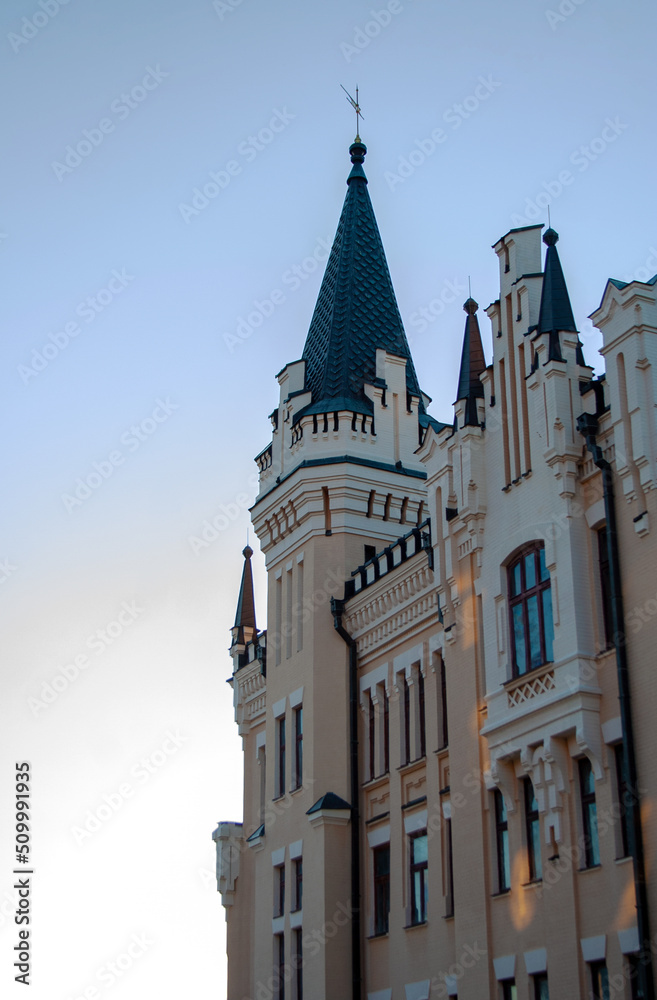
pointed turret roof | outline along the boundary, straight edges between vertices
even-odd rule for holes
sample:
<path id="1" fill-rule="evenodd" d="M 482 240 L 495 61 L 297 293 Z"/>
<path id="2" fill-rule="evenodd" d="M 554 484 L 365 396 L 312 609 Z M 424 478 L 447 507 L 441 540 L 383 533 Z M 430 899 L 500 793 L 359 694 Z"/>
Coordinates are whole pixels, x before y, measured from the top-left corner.
<path id="1" fill-rule="evenodd" d="M 376 349 L 381 348 L 407 360 L 407 389 L 419 397 L 420 390 L 394 292 L 380 235 L 367 189 L 367 180 L 362 166 L 367 147 L 357 138 L 350 148 L 352 169 L 347 182 L 348 190 L 302 355 L 306 363 L 306 389 L 312 391 L 312 406 L 332 400 L 345 409 L 371 410 L 371 402 L 363 393 L 363 384 L 376 382 Z"/>
<path id="2" fill-rule="evenodd" d="M 549 333 L 548 360 L 563 361 L 558 331 L 577 331 L 563 272 L 556 246 L 559 236 L 555 230 L 548 228 L 542 238 L 547 247 L 538 325 L 538 334 Z"/>
<path id="3" fill-rule="evenodd" d="M 486 363 L 480 333 L 477 315 L 478 303 L 470 296 L 463 305 L 466 315 L 466 320 L 456 400 L 466 400 L 463 426 L 477 426 L 479 422 L 477 414 L 477 398 L 484 398 L 484 390 L 480 377 L 486 367 Z"/>
<path id="4" fill-rule="evenodd" d="M 251 560 L 254 551 L 248 545 L 243 549 L 244 564 L 233 630 L 233 641 L 244 645 L 245 637 L 245 629 L 252 629 L 251 634 L 247 638 L 253 640 L 257 634 L 254 593 Z"/>

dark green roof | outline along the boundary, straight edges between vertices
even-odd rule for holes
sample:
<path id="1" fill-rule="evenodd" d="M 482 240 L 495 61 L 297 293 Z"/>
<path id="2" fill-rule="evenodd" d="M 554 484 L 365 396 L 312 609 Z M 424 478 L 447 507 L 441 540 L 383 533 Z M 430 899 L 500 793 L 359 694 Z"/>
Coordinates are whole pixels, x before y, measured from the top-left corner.
<path id="1" fill-rule="evenodd" d="M 362 165 L 366 151 L 365 145 L 357 140 L 350 148 L 353 167 L 347 182 L 348 190 L 302 355 L 306 363 L 305 387 L 312 392 L 312 406 L 321 402 L 346 399 L 367 401 L 362 387 L 376 380 L 376 349 L 380 348 L 407 361 L 407 390 L 420 397 L 420 391 L 393 288 L 382 243 L 367 188 L 367 181 Z"/>
<path id="2" fill-rule="evenodd" d="M 256 631 L 255 605 L 251 560 L 254 551 L 247 544 L 242 553 L 245 559 L 235 618 L 234 628 L 240 628 L 240 641 L 243 641 L 243 627 L 249 627 Z"/>
<path id="3" fill-rule="evenodd" d="M 559 235 L 551 228 L 544 233 L 543 241 L 547 246 L 544 275 L 539 315 L 538 330 L 540 334 L 549 333 L 548 359 L 563 361 L 559 336 L 559 331 L 577 332 L 570 301 L 556 245 Z"/>
<path id="4" fill-rule="evenodd" d="M 343 799 L 333 792 L 329 792 L 324 795 L 307 810 L 307 816 L 324 809 L 339 810 L 350 810 L 351 806 Z"/>
<path id="5" fill-rule="evenodd" d="M 456 400 L 466 400 L 463 426 L 475 426 L 479 424 L 476 399 L 484 397 L 484 389 L 479 377 L 486 368 L 486 364 L 476 312 L 479 306 L 470 296 L 463 307 L 467 315 L 465 327 L 458 386 Z"/>

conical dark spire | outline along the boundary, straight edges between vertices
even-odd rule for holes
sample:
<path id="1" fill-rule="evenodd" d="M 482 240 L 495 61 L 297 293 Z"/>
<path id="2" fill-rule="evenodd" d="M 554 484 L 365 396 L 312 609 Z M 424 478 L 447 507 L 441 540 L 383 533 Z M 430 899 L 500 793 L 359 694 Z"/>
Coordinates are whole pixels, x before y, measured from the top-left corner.
<path id="1" fill-rule="evenodd" d="M 549 339 L 548 360 L 564 361 L 558 331 L 567 331 L 576 332 L 576 327 L 564 276 L 556 246 L 559 236 L 555 230 L 548 228 L 542 238 L 547 247 L 538 325 L 538 334 L 548 333 Z"/>
<path id="2" fill-rule="evenodd" d="M 255 606 L 251 560 L 254 551 L 247 545 L 242 552 L 245 559 L 243 570 L 234 626 L 232 632 L 233 642 L 241 644 L 255 639 L 257 632 L 255 612 Z"/>
<path id="3" fill-rule="evenodd" d="M 306 389 L 312 391 L 312 404 L 334 401 L 349 409 L 352 405 L 367 411 L 372 407 L 363 390 L 363 385 L 376 380 L 376 349 L 381 348 L 407 360 L 407 388 L 412 394 L 421 395 L 393 288 L 379 232 L 367 188 L 367 180 L 362 166 L 367 149 L 358 139 L 350 148 L 352 169 L 347 182 L 348 190 L 306 341 L 302 356 L 306 363 Z"/>
<path id="4" fill-rule="evenodd" d="M 480 423 L 477 414 L 477 398 L 484 398 L 484 390 L 480 377 L 486 366 L 477 315 L 478 305 L 473 298 L 469 297 L 463 307 L 467 315 L 465 328 L 456 401 L 466 400 L 463 426 L 476 426 Z"/>

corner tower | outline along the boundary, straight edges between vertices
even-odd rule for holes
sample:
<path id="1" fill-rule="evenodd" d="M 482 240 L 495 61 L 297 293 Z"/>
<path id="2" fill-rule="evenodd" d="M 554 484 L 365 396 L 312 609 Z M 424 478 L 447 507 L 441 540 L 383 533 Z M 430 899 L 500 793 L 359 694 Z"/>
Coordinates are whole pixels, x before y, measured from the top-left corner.
<path id="1" fill-rule="evenodd" d="M 254 995 L 258 982 L 268 983 L 274 968 L 293 970 L 302 949 L 304 995 L 315 997 L 351 996 L 355 968 L 352 964 L 353 899 L 352 802 L 350 779 L 350 686 L 345 644 L 333 628 L 330 597 L 341 596 L 352 567 L 379 575 L 374 555 L 425 520 L 426 474 L 415 452 L 427 426 L 434 421 L 425 413 L 428 400 L 420 390 L 394 292 L 363 169 L 366 147 L 358 138 L 350 148 L 351 164 L 346 197 L 301 359 L 287 364 L 279 374 L 280 400 L 271 416 L 272 440 L 257 458 L 261 484 L 251 514 L 266 561 L 268 580 L 267 635 L 257 639 L 267 650 L 266 682 L 258 678 L 258 710 L 244 711 L 254 683 L 242 683 L 243 662 L 255 663 L 256 656 L 238 658 L 232 680 L 245 753 L 245 809 L 240 867 L 256 898 L 231 907 L 229 924 L 245 921 L 243 941 L 249 940 L 250 956 L 240 955 L 241 971 L 228 974 L 237 996 Z"/>

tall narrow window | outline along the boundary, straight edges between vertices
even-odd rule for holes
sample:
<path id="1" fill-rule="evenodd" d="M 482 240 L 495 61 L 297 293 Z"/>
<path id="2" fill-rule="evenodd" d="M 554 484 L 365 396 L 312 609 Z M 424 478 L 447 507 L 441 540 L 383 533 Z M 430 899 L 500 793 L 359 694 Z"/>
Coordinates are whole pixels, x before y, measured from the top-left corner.
<path id="1" fill-rule="evenodd" d="M 285 623 L 286 639 L 286 658 L 290 658 L 292 654 L 293 642 L 292 643 L 293 629 L 292 621 L 293 599 L 293 574 L 290 568 L 286 574 L 286 619 Z"/>
<path id="2" fill-rule="evenodd" d="M 371 781 L 375 776 L 375 709 L 374 700 L 370 693 L 368 697 L 368 762 L 369 772 L 368 776 Z"/>
<path id="3" fill-rule="evenodd" d="M 417 681 L 418 685 L 419 728 L 420 734 L 420 757 L 426 756 L 426 729 L 425 706 L 425 686 L 424 677 L 420 669 L 418 671 Z"/>
<path id="4" fill-rule="evenodd" d="M 599 841 L 597 823 L 597 811 L 594 782 L 594 778 L 589 758 L 580 758 L 579 763 L 579 772 L 585 859 L 587 869 L 600 864 Z"/>
<path id="5" fill-rule="evenodd" d="M 511 645 L 513 675 L 519 676 L 553 659 L 553 621 L 550 578 L 545 561 L 545 551 L 543 547 L 536 546 L 524 551 L 509 567 L 508 572 Z"/>
<path id="6" fill-rule="evenodd" d="M 514 979 L 508 979 L 501 982 L 502 992 L 502 1000 L 517 1000 L 517 991 L 515 981 Z"/>
<path id="7" fill-rule="evenodd" d="M 445 821 L 447 858 L 446 859 L 446 916 L 453 916 L 454 912 L 454 888 L 453 863 L 452 819 L 450 818 Z"/>
<path id="8" fill-rule="evenodd" d="M 410 688 L 407 678 L 403 675 L 403 750 L 404 755 L 402 763 L 409 763 L 411 759 L 410 750 Z"/>
<path id="9" fill-rule="evenodd" d="M 380 935 L 388 932 L 389 922 L 390 890 L 390 845 L 386 844 L 373 848 L 374 892 L 374 935 Z"/>
<path id="10" fill-rule="evenodd" d="M 303 708 L 300 706 L 294 709 L 294 788 L 297 789 L 301 787 L 303 779 Z"/>
<path id="11" fill-rule="evenodd" d="M 426 923 L 427 915 L 428 883 L 428 844 L 426 831 L 410 835 L 410 871 L 411 893 L 411 925 Z"/>
<path id="12" fill-rule="evenodd" d="M 284 934 L 277 934 L 275 937 L 275 956 L 276 970 L 277 974 L 275 978 L 277 986 L 276 1000 L 285 1000 L 285 982 L 286 976 Z"/>
<path id="13" fill-rule="evenodd" d="M 438 749 L 443 749 L 447 747 L 449 742 L 448 731 L 447 701 L 446 680 L 446 671 L 444 658 L 440 657 L 440 690 L 439 713 L 439 745 Z"/>
<path id="14" fill-rule="evenodd" d="M 303 936 L 301 928 L 294 930 L 294 940 L 295 956 L 294 965 L 295 973 L 296 995 L 295 1000 L 303 1000 L 303 961 L 302 944 Z"/>
<path id="15" fill-rule="evenodd" d="M 384 684 L 383 689 L 383 739 L 384 761 L 384 773 L 388 774 L 390 769 L 390 760 L 389 762 L 390 750 L 389 723 L 389 701 L 387 692 Z"/>
<path id="16" fill-rule="evenodd" d="M 303 899 L 303 863 L 301 857 L 293 861 L 293 889 L 294 893 L 293 904 L 293 908 L 292 912 L 296 912 L 302 909 Z"/>
<path id="17" fill-rule="evenodd" d="M 624 750 L 622 742 L 614 746 L 615 767 L 616 775 L 616 785 L 620 816 L 620 829 L 619 848 L 621 851 L 620 857 L 629 857 L 628 822 L 626 800 L 626 783 L 624 777 Z"/>
<path id="18" fill-rule="evenodd" d="M 549 1000 L 548 980 L 547 973 L 541 973 L 533 976 L 534 984 L 534 1000 Z"/>
<path id="19" fill-rule="evenodd" d="M 266 751 L 265 746 L 261 746 L 257 752 L 257 761 L 259 766 L 260 784 L 260 791 L 259 814 L 260 824 L 264 823 L 265 814 L 266 792 Z"/>
<path id="20" fill-rule="evenodd" d="M 540 822 L 537 799 L 536 799 L 532 782 L 530 778 L 524 778 L 525 816 L 529 876 L 530 881 L 537 881 L 542 879 L 542 862 L 541 851 Z"/>
<path id="21" fill-rule="evenodd" d="M 510 859 L 508 825 L 506 807 L 503 795 L 498 789 L 494 791 L 497 860 L 498 882 L 498 892 L 502 893 L 510 890 Z"/>
<path id="22" fill-rule="evenodd" d="M 278 741 L 277 767 L 278 771 L 277 776 L 277 786 L 276 793 L 278 797 L 285 795 L 286 753 L 286 721 L 284 716 L 278 719 L 278 724 L 277 743 Z"/>
<path id="23" fill-rule="evenodd" d="M 285 864 L 274 867 L 274 917 L 279 917 L 284 915 L 285 911 Z"/>
<path id="24" fill-rule="evenodd" d="M 268 635 L 268 642 L 270 645 L 273 637 L 275 653 L 275 663 L 277 666 L 281 664 L 282 642 L 282 574 L 275 579 L 275 624 L 274 635 L 271 639 Z"/>
<path id="25" fill-rule="evenodd" d="M 613 627 L 610 570 L 608 552 L 608 535 L 606 526 L 597 531 L 598 549 L 598 561 L 602 603 L 604 635 L 606 648 L 610 648 L 613 644 Z"/>
<path id="26" fill-rule="evenodd" d="M 590 962 L 591 986 L 591 1000 L 610 1000 L 610 988 L 608 971 L 605 961 Z"/>

